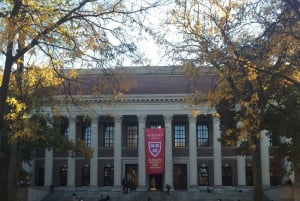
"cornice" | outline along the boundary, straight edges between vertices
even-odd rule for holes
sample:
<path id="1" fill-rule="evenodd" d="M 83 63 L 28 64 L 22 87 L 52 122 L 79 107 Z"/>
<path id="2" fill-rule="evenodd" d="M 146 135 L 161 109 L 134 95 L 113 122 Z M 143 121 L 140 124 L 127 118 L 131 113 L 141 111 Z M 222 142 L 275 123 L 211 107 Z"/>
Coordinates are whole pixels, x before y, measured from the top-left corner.
<path id="1" fill-rule="evenodd" d="M 122 104 L 123 103 L 129 103 L 127 104 L 134 103 L 181 103 L 185 102 L 186 98 L 187 98 L 188 94 L 173 94 L 175 95 L 169 94 L 165 95 L 165 94 L 150 94 L 145 95 L 125 95 L 118 97 L 106 96 L 108 95 L 100 96 L 90 96 L 92 95 L 84 96 L 74 96 L 70 97 L 64 96 L 56 96 L 55 99 L 59 102 L 72 102 L 72 100 L 76 100 L 77 102 L 93 104 L 91 103 L 114 103 L 114 104 L 118 103 Z"/>

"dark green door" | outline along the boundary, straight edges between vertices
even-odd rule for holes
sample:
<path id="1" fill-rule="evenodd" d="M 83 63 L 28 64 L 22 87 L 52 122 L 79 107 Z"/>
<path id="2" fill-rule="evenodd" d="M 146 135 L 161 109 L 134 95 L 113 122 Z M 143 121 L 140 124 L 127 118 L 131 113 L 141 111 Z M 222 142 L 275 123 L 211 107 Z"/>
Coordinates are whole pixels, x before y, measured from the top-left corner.
<path id="1" fill-rule="evenodd" d="M 175 164 L 173 170 L 173 177 L 174 189 L 177 190 L 186 190 L 187 188 L 187 165 L 185 164 Z"/>

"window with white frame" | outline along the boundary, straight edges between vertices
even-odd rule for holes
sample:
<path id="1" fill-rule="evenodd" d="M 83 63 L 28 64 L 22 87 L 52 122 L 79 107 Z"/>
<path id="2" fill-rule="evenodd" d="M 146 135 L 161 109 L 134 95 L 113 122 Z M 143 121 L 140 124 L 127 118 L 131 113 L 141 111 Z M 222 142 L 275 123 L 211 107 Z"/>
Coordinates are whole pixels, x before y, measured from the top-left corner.
<path id="1" fill-rule="evenodd" d="M 114 146 L 114 123 L 110 122 L 104 124 L 104 147 L 110 148 Z"/>
<path id="2" fill-rule="evenodd" d="M 186 124 L 182 122 L 176 122 L 174 123 L 173 132 L 174 132 L 173 135 L 173 147 L 186 147 L 187 143 L 186 145 Z"/>
<path id="3" fill-rule="evenodd" d="M 200 147 L 204 147 L 209 146 L 209 126 L 207 122 L 199 122 L 197 125 L 197 146 Z"/>
<path id="4" fill-rule="evenodd" d="M 134 123 L 127 123 L 126 126 L 126 146 L 129 148 L 137 148 L 138 146 L 138 127 L 137 123 L 133 122 Z"/>

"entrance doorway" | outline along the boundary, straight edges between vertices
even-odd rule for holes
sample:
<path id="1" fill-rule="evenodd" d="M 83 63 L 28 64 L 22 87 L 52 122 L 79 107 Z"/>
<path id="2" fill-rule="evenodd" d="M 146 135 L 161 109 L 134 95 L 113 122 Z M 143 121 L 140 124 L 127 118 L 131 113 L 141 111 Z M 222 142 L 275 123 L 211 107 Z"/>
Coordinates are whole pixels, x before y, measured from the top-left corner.
<path id="1" fill-rule="evenodd" d="M 150 174 L 149 177 L 149 190 L 152 191 L 163 190 L 163 174 Z"/>
<path id="2" fill-rule="evenodd" d="M 60 170 L 60 186 L 66 186 L 67 184 L 67 174 L 68 168 L 66 167 L 61 167 Z"/>
<path id="3" fill-rule="evenodd" d="M 132 190 L 136 190 L 138 183 L 138 165 L 134 165 L 130 164 L 131 165 L 126 165 L 125 168 L 126 173 L 126 177 L 128 184 L 127 184 L 131 191 Z"/>
<path id="4" fill-rule="evenodd" d="M 38 169 L 38 173 L 37 176 L 38 174 L 37 179 L 37 186 L 43 186 L 44 185 L 44 181 L 45 167 L 44 166 L 40 166 Z"/>
<path id="5" fill-rule="evenodd" d="M 252 167 L 246 167 L 246 185 L 248 186 L 252 186 L 253 184 L 253 174 Z"/>
<path id="6" fill-rule="evenodd" d="M 174 189 L 177 190 L 186 190 L 187 188 L 187 165 L 185 164 L 175 164 L 174 167 L 173 171 L 173 175 Z"/>
<path id="7" fill-rule="evenodd" d="M 231 167 L 222 167 L 222 180 L 223 186 L 232 186 L 232 172 Z"/>

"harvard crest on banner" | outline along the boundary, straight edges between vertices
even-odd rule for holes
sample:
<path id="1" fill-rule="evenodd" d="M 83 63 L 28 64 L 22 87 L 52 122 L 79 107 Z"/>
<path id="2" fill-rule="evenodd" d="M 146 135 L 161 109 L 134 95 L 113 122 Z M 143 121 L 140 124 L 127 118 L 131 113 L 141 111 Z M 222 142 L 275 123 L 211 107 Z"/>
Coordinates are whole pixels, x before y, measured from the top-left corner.
<path id="1" fill-rule="evenodd" d="M 146 163 L 146 170 L 148 174 L 159 174 L 164 172 L 164 129 L 162 128 L 156 128 L 152 129 L 148 128 L 145 131 L 145 135 Z"/>

